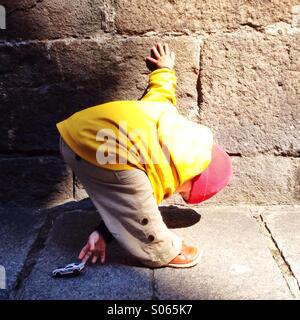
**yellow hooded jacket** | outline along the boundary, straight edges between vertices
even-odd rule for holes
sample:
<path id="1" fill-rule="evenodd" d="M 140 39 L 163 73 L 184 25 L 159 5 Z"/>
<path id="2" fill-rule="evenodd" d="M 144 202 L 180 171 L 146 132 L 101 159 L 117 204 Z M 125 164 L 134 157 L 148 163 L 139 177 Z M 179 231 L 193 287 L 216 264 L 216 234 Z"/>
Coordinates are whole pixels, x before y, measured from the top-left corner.
<path id="1" fill-rule="evenodd" d="M 111 170 L 124 170 L 138 168 L 146 172 L 153 189 L 153 193 L 158 204 L 164 199 L 172 195 L 178 186 L 204 171 L 210 163 L 213 140 L 212 133 L 208 127 L 193 122 L 180 115 L 175 107 L 176 103 L 175 91 L 176 83 L 175 71 L 165 68 L 154 70 L 150 75 L 149 84 L 144 96 L 140 100 L 116 101 L 106 103 L 85 109 L 74 114 L 65 120 L 56 124 L 61 135 L 64 140 L 74 152 L 87 161 L 97 166 Z"/>

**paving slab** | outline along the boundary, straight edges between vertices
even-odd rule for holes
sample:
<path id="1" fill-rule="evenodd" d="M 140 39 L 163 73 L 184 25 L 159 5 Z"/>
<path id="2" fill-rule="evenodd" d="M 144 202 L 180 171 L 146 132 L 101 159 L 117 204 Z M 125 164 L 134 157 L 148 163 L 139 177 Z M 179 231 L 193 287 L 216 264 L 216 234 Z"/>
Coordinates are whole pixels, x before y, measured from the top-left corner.
<path id="1" fill-rule="evenodd" d="M 264 219 L 272 235 L 272 236 L 285 259 L 289 265 L 294 275 L 297 279 L 299 286 L 300 280 L 300 205 L 290 206 L 273 207 L 266 210 L 263 214 Z"/>
<path id="2" fill-rule="evenodd" d="M 24 283 L 23 288 L 18 297 L 20 299 L 44 299 L 48 300 L 55 299 L 65 300 L 74 299 L 86 299 L 117 300 L 121 299 L 130 300 L 136 300 L 143 299 L 150 300 L 152 297 L 152 285 L 153 271 L 143 267 L 133 258 L 129 255 L 115 242 L 108 246 L 106 264 L 102 266 L 96 265 L 88 267 L 85 273 L 77 277 L 67 278 L 59 278 L 55 279 L 50 276 L 53 269 L 67 264 L 76 261 L 79 252 L 91 231 L 101 221 L 95 210 L 79 209 L 62 213 L 56 220 L 52 229 L 50 232 L 44 248 L 41 252 L 36 264 L 27 280 Z"/>
<path id="3" fill-rule="evenodd" d="M 197 299 L 201 300 L 228 299 L 289 299 L 293 298 L 284 279 L 269 250 L 267 241 L 261 233 L 257 222 L 251 215 L 247 208 L 235 207 L 225 207 L 221 208 L 196 208 L 201 220 L 188 227 L 176 226 L 177 217 L 176 210 L 173 210 L 173 230 L 184 239 L 186 243 L 197 245 L 204 251 L 201 263 L 190 269 L 175 269 L 167 268 L 155 270 L 154 276 L 155 280 L 155 296 L 159 299 Z"/>
<path id="4" fill-rule="evenodd" d="M 5 270 L 5 285 L 0 287 L 0 299 L 7 299 L 9 295 L 16 283 L 19 272 L 21 271 L 28 253 L 36 239 L 37 235 L 45 217 L 39 210 L 25 209 L 18 207 L 8 207 L 6 208 L 0 208 L 0 266 L 3 266 Z M 5 290 L 1 289 L 5 286 Z M 1 268 L 2 272 L 3 274 L 3 268 Z"/>

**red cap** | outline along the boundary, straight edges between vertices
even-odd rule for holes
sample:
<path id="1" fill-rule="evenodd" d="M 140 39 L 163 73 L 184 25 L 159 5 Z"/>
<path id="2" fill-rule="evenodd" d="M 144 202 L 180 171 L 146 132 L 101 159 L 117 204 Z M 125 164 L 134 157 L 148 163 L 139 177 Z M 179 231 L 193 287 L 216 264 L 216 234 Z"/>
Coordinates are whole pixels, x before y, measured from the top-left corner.
<path id="1" fill-rule="evenodd" d="M 205 171 L 200 174 L 196 176 L 192 179 L 192 185 L 190 193 L 189 198 L 185 203 L 192 204 L 199 203 L 204 201 L 210 198 L 217 193 L 222 190 L 225 186 L 229 184 L 232 176 L 232 163 L 230 158 L 228 154 L 222 149 L 218 145 L 213 145 L 212 152 L 212 158 L 211 162 Z"/>

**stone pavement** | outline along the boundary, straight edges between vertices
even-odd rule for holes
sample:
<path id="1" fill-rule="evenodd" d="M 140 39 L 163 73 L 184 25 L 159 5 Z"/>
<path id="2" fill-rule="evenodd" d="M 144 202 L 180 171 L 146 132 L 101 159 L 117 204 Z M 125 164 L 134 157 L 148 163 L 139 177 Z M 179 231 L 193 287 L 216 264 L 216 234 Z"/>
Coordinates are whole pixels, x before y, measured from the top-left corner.
<path id="1" fill-rule="evenodd" d="M 116 299 L 135 300 L 144 299 L 148 300 L 181 299 L 300 299 L 300 206 L 236 207 L 187 207 L 171 205 L 160 207 L 165 223 L 189 243 L 198 245 L 205 251 L 200 264 L 193 268 L 180 270 L 168 268 L 150 269 L 144 267 L 114 242 L 107 247 L 107 263 L 103 266 L 90 266 L 84 274 L 77 277 L 64 279 L 52 279 L 51 272 L 54 268 L 75 261 L 78 253 L 90 231 L 99 221 L 99 217 L 90 201 L 86 199 L 78 202 L 71 202 L 49 209 L 38 210 L 18 207 L 8 207 L 0 209 L 0 265 L 4 266 L 6 273 L 6 289 L 0 289 L 0 299 Z"/>

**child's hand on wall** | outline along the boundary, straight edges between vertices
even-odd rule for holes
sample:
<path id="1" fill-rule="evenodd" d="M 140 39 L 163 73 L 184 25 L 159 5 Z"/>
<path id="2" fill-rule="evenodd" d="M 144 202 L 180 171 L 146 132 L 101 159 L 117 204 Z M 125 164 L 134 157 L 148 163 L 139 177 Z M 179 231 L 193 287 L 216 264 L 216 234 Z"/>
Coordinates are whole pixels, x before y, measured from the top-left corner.
<path id="1" fill-rule="evenodd" d="M 84 262 L 88 261 L 91 256 L 92 258 L 92 263 L 96 263 L 98 259 L 100 263 L 104 264 L 105 260 L 106 250 L 106 243 L 102 236 L 97 231 L 93 231 L 90 235 L 86 244 L 82 249 L 80 253 L 78 258 Z"/>
<path id="2" fill-rule="evenodd" d="M 161 68 L 165 68 L 173 69 L 175 64 L 175 54 L 172 50 L 171 52 L 167 43 L 163 45 L 159 43 L 157 45 L 151 48 L 151 56 L 146 57 L 146 62 L 150 70 L 153 70 Z"/>

